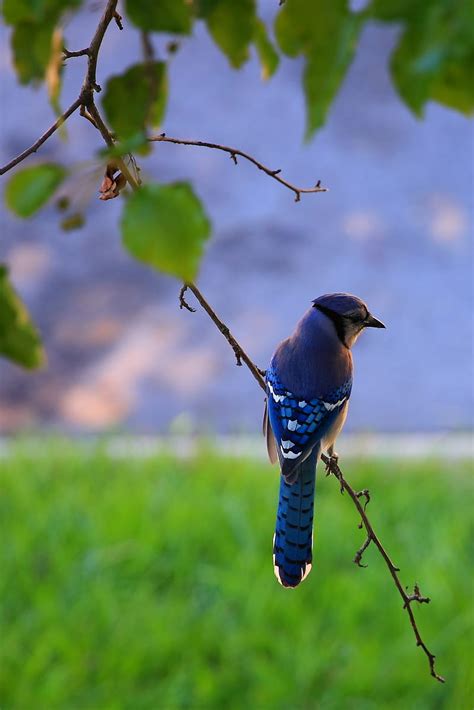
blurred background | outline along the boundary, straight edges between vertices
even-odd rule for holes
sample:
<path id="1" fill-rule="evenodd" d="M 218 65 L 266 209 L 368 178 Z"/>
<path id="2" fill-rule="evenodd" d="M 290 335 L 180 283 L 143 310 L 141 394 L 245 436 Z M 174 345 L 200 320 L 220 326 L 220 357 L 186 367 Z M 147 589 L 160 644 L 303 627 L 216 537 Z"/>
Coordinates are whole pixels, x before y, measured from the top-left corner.
<path id="1" fill-rule="evenodd" d="M 277 343 L 288 335 L 313 298 L 330 291 L 351 291 L 366 300 L 371 310 L 387 324 L 387 331 L 367 334 L 357 345 L 355 356 L 357 372 L 347 430 L 392 432 L 469 430 L 473 423 L 473 268 L 472 239 L 473 144 L 471 123 L 459 113 L 430 102 L 424 120 L 416 120 L 396 94 L 388 74 L 388 59 L 398 34 L 392 26 L 371 23 L 364 30 L 354 63 L 331 110 L 327 126 L 304 144 L 304 99 L 300 85 L 301 61 L 284 59 L 274 78 L 264 83 L 255 57 L 239 71 L 232 70 L 200 23 L 170 61 L 170 101 L 163 128 L 168 135 L 221 142 L 249 152 L 299 186 L 312 186 L 318 178 L 331 191 L 293 202 L 293 194 L 242 160 L 236 167 L 225 153 L 161 143 L 142 164 L 143 174 L 164 180 L 191 179 L 213 222 L 213 234 L 197 283 L 259 367 L 265 368 Z M 131 260 L 121 247 L 117 224 L 119 201 L 97 201 L 98 175 L 87 161 L 101 140 L 89 123 L 75 114 L 68 125 L 69 142 L 55 137 L 41 149 L 41 158 L 85 162 L 79 198 L 90 199 L 85 228 L 64 234 L 52 208 L 25 222 L 2 214 L 1 257 L 10 265 L 12 281 L 41 329 L 49 360 L 41 372 L 28 373 L 3 361 L 0 366 L 0 432 L 9 433 L 41 428 L 73 432 L 101 432 L 124 428 L 132 432 L 165 433 L 175 424 L 194 430 L 227 433 L 256 432 L 260 426 L 262 397 L 248 373 L 235 367 L 229 347 L 201 311 L 194 314 L 178 310 L 179 283 Z M 2 33 L 2 163 L 31 143 L 52 122 L 53 115 L 44 91 L 17 86 L 11 66 L 6 30 Z M 130 27 L 126 33 L 108 32 L 101 53 L 101 79 L 130 65 L 139 52 L 139 34 Z M 86 45 L 96 23 L 96 6 L 84 9 L 66 28 L 78 48 Z M 84 72 L 84 57 L 67 62 L 62 103 L 72 102 Z M 270 22 L 278 9 L 274 0 L 259 3 L 264 18 Z"/>

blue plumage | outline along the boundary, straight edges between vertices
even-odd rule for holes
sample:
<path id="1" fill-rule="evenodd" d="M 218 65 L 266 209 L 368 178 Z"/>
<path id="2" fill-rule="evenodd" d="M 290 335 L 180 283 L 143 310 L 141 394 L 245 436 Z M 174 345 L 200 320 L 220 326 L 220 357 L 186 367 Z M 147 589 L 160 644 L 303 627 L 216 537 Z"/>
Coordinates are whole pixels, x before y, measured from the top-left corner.
<path id="1" fill-rule="evenodd" d="M 299 468 L 298 480 L 291 485 L 281 475 L 278 509 L 273 549 L 274 557 L 274 569 L 281 584 L 286 587 L 294 587 L 302 581 L 311 569 L 312 555 L 313 519 L 316 463 L 318 451 L 314 450 Z"/>
<path id="2" fill-rule="evenodd" d="M 295 478 L 292 472 L 297 468 L 297 464 L 302 462 L 318 442 L 320 442 L 331 428 L 350 395 L 352 383 L 352 379 L 348 378 L 342 385 L 330 392 L 323 393 L 318 397 L 314 397 L 308 400 L 304 400 L 304 394 L 298 393 L 293 393 L 286 389 L 277 376 L 274 367 L 270 366 L 266 373 L 266 377 L 268 397 L 268 414 L 272 430 L 279 448 L 279 455 L 282 475 L 291 483 Z"/>
<path id="3" fill-rule="evenodd" d="M 267 400 L 264 418 L 264 427 L 269 455 L 272 462 L 279 460 L 281 472 L 280 492 L 274 543 L 274 561 L 275 575 L 284 587 L 296 587 L 310 572 L 312 560 L 312 537 L 316 466 L 321 450 L 326 450 L 332 455 L 335 440 L 344 423 L 352 385 L 352 358 L 350 349 L 364 327 L 385 327 L 369 313 L 365 304 L 356 297 L 345 294 L 333 294 L 317 298 L 298 324 L 293 335 L 279 345 L 266 372 Z"/>

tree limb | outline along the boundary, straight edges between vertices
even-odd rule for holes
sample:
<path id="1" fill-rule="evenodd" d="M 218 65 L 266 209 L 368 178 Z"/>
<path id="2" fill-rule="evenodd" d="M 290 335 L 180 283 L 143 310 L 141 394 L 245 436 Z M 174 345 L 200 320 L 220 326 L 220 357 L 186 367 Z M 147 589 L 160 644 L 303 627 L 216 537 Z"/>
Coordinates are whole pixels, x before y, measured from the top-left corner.
<path id="1" fill-rule="evenodd" d="M 295 202 L 300 201 L 301 194 L 322 192 L 326 192 L 327 188 L 321 186 L 319 180 L 313 188 L 300 188 L 290 183 L 279 176 L 281 169 L 273 170 L 264 165 L 249 154 L 238 149 L 223 145 L 204 141 L 183 139 L 168 137 L 163 133 L 158 136 L 150 137 L 148 140 L 152 142 L 165 142 L 179 145 L 205 147 L 212 149 L 219 150 L 228 153 L 235 164 L 237 164 L 237 155 L 250 162 L 270 177 L 274 179 L 290 190 L 295 194 Z"/>
<path id="2" fill-rule="evenodd" d="M 104 36 L 111 21 L 116 17 L 117 13 L 116 8 L 118 0 L 108 0 L 106 7 L 97 27 L 88 49 L 88 65 L 86 74 L 81 92 L 87 94 L 92 91 L 100 91 L 101 87 L 97 83 L 96 77 L 98 56 L 99 52 Z"/>
<path id="3" fill-rule="evenodd" d="M 403 587 L 398 576 L 399 568 L 395 566 L 375 531 L 366 513 L 366 506 L 370 499 L 369 491 L 365 489 L 357 493 L 345 479 L 335 456 L 329 457 L 321 453 L 321 459 L 324 463 L 328 472 L 333 474 L 339 481 L 342 493 L 346 491 L 357 509 L 366 532 L 367 538 L 355 555 L 354 562 L 360 567 L 363 554 L 371 542 L 376 546 L 385 562 L 396 587 L 403 601 L 403 607 L 407 612 L 415 637 L 417 646 L 421 647 L 428 659 L 431 676 L 443 684 L 446 680 L 435 671 L 435 655 L 431 653 L 422 639 L 417 624 L 411 605 L 413 602 L 422 603 L 429 603 L 430 599 L 421 595 L 420 587 L 416 583 L 412 594 L 408 594 Z M 218 317 L 195 284 L 187 283 L 180 291 L 180 307 L 190 308 L 184 299 L 184 294 L 187 288 L 193 292 L 200 304 L 224 336 L 236 355 L 238 365 L 244 362 L 262 389 L 266 391 L 264 372 L 257 367 L 248 356 L 228 328 Z M 365 498 L 365 504 L 361 503 L 361 498 Z"/>

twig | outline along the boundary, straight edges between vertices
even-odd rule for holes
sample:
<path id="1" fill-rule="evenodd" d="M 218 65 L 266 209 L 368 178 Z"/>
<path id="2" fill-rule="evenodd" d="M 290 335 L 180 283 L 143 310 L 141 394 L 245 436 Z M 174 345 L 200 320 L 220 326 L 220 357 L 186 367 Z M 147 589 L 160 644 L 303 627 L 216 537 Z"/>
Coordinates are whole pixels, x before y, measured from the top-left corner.
<path id="1" fill-rule="evenodd" d="M 366 510 L 367 506 L 371 499 L 370 497 L 370 493 L 368 489 L 364 489 L 362 490 L 356 494 L 358 499 L 359 498 L 364 497 L 365 498 L 364 507 L 364 511 Z M 358 526 L 359 530 L 363 528 L 363 522 L 362 519 Z"/>
<path id="2" fill-rule="evenodd" d="M 94 127 L 94 128 L 98 129 L 98 127 L 95 121 L 90 114 L 84 105 L 81 105 L 80 111 L 80 115 L 88 120 Z"/>
<path id="3" fill-rule="evenodd" d="M 327 470 L 337 478 L 341 487 L 341 492 L 346 491 L 352 500 L 360 516 L 368 537 L 355 555 L 354 562 L 360 566 L 363 554 L 372 541 L 379 551 L 387 566 L 397 589 L 403 601 L 403 607 L 407 612 L 415 637 L 417 646 L 421 647 L 428 659 L 431 675 L 440 682 L 444 683 L 445 679 L 435 671 L 435 655 L 431 653 L 422 639 L 411 606 L 412 602 L 423 603 L 429 603 L 430 599 L 421 595 L 418 584 L 415 584 L 413 593 L 409 594 L 405 591 L 398 576 L 399 568 L 395 566 L 374 530 L 366 512 L 366 507 L 370 499 L 369 491 L 365 489 L 357 493 L 345 479 L 335 457 L 331 457 L 321 454 L 321 459 L 326 466 Z M 196 286 L 189 282 L 180 291 L 180 307 L 187 307 L 184 303 L 184 294 L 187 287 L 191 290 L 201 305 L 224 336 L 232 348 L 239 360 L 244 362 L 262 389 L 266 391 L 264 372 L 257 368 L 227 327 L 219 318 Z M 363 505 L 360 498 L 366 498 Z"/>
<path id="4" fill-rule="evenodd" d="M 368 536 L 363 544 L 357 551 L 354 558 L 354 563 L 356 564 L 360 567 L 366 567 L 369 565 L 364 565 L 361 563 L 363 555 L 365 551 L 368 547 L 370 544 L 371 540 L 370 536 L 369 538 Z"/>
<path id="5" fill-rule="evenodd" d="M 53 124 L 32 146 L 25 150 L 0 169 L 0 175 L 2 175 L 14 167 L 30 155 L 36 152 L 40 147 L 81 105 L 81 100 L 78 98 Z"/>
<path id="6" fill-rule="evenodd" d="M 120 17 L 116 10 L 117 0 L 109 0 L 88 48 L 76 51 L 62 50 L 65 58 L 84 56 L 88 56 L 87 70 L 79 96 L 73 103 L 35 143 L 0 169 L 0 175 L 4 174 L 37 150 L 81 105 L 89 110 L 89 114 L 93 115 L 91 108 L 93 104 L 93 91 L 100 91 L 101 87 L 97 83 L 96 78 L 98 55 L 105 33 L 112 19 L 115 19 L 120 26 Z"/>
<path id="7" fill-rule="evenodd" d="M 95 103 L 96 102 L 91 102 L 87 107 L 94 126 L 98 129 L 101 134 L 104 141 L 108 147 L 112 147 L 114 144 L 114 138 L 105 124 Z"/>
<path id="8" fill-rule="evenodd" d="M 105 143 L 111 148 L 114 144 L 114 139 L 103 120 L 95 103 L 92 101 L 88 106 L 88 110 L 93 123 L 100 132 Z M 117 157 L 115 160 L 122 173 L 132 188 L 136 190 L 139 186 L 139 182 L 130 172 L 123 158 Z"/>
<path id="9" fill-rule="evenodd" d="M 123 29 L 122 16 L 117 12 L 119 11 L 115 10 L 113 17 L 119 30 L 122 31 Z"/>
<path id="10" fill-rule="evenodd" d="M 88 56 L 89 56 L 87 71 L 81 91 L 82 99 L 82 103 L 87 106 L 90 100 L 93 91 L 101 92 L 101 88 L 97 83 L 96 77 L 98 56 L 101 45 L 106 31 L 111 21 L 115 18 L 116 12 L 117 0 L 108 0 L 106 7 L 97 27 L 93 37 L 89 46 Z"/>
<path id="11" fill-rule="evenodd" d="M 428 658 L 431 675 L 441 682 L 445 682 L 444 678 L 436 673 L 435 666 L 435 655 L 431 653 L 422 639 L 410 604 L 414 601 L 421 603 L 429 603 L 429 598 L 421 596 L 418 585 L 415 585 L 414 593 L 410 596 L 405 592 L 398 576 L 399 568 L 395 566 L 375 532 L 365 511 L 365 505 L 363 506 L 360 501 L 360 497 L 348 483 L 345 479 L 336 461 L 335 460 L 321 453 L 321 458 L 331 472 L 339 481 L 344 490 L 349 494 L 360 515 L 367 533 L 368 540 L 366 546 L 371 542 L 375 544 L 384 560 L 388 568 L 401 597 L 403 601 L 403 607 L 407 611 L 416 640 L 417 646 L 420 646 Z"/>
<path id="12" fill-rule="evenodd" d="M 185 309 L 189 311 L 190 312 L 196 312 L 196 309 L 191 307 L 187 302 L 185 298 L 185 294 L 188 288 L 188 284 L 183 284 L 179 294 L 179 299 L 180 309 Z"/>
<path id="13" fill-rule="evenodd" d="M 64 59 L 66 59 L 89 55 L 90 51 L 88 47 L 86 48 L 81 50 L 75 51 L 70 51 L 65 48 L 64 47 L 62 51 L 63 53 Z"/>
<path id="14" fill-rule="evenodd" d="M 89 47 L 75 51 L 70 51 L 64 48 L 63 53 L 65 59 L 75 57 L 88 56 L 87 69 L 78 99 L 72 105 L 35 144 L 0 169 L 0 175 L 16 165 L 33 152 L 37 150 L 77 108 L 81 107 L 81 114 L 91 122 L 100 132 L 106 144 L 110 147 L 114 144 L 114 138 L 106 126 L 100 115 L 94 102 L 94 92 L 101 92 L 101 87 L 97 81 L 97 68 L 98 56 L 103 39 L 111 21 L 115 20 L 119 28 L 123 30 L 122 19 L 117 10 L 117 0 L 108 0 L 104 13 L 100 19 Z M 328 191 L 318 181 L 313 188 L 299 188 L 280 177 L 281 170 L 268 168 L 252 156 L 238 149 L 210 142 L 189 140 L 167 137 L 163 134 L 148 139 L 153 142 L 167 142 L 181 145 L 205 147 L 222 151 L 228 153 L 233 161 L 237 165 L 237 156 L 241 157 L 250 162 L 259 169 L 294 193 L 296 202 L 300 201 L 302 194 L 322 192 Z M 150 108 L 156 96 L 157 87 L 152 69 L 154 58 L 153 46 L 147 32 L 142 32 L 142 40 L 145 62 L 149 68 L 150 86 Z M 133 177 L 122 159 L 118 157 L 117 162 L 123 174 L 133 189 L 138 187 L 139 181 Z M 241 357 L 235 350 L 238 365 Z"/>
<path id="15" fill-rule="evenodd" d="M 407 596 L 407 601 L 404 606 L 405 609 L 407 603 L 414 601 L 421 603 L 430 603 L 430 598 L 422 595 L 418 584 L 419 583 L 415 583 L 413 593 Z"/>
<path id="16" fill-rule="evenodd" d="M 300 201 L 301 194 L 311 193 L 326 192 L 328 188 L 322 187 L 319 180 L 313 188 L 299 188 L 280 177 L 281 169 L 273 170 L 264 165 L 249 154 L 238 149 L 223 145 L 204 141 L 182 139 L 169 137 L 164 134 L 157 136 L 151 136 L 148 140 L 152 142 L 165 142 L 179 145 L 205 147 L 222 151 L 228 153 L 236 166 L 237 164 L 237 155 L 250 162 L 260 170 L 286 187 L 295 194 L 295 202 Z"/>
<path id="17" fill-rule="evenodd" d="M 232 348 L 236 358 L 236 365 L 241 366 L 243 361 L 246 365 L 262 389 L 266 389 L 263 373 L 250 359 L 232 334 L 229 329 L 220 319 L 199 290 L 194 283 L 186 283 L 180 292 L 180 307 L 184 307 L 190 310 L 188 305 L 184 300 L 184 292 L 188 289 L 192 292 L 202 307 L 206 312 L 219 330 L 224 336 Z"/>
<path id="18" fill-rule="evenodd" d="M 154 49 L 152 41 L 149 32 L 143 30 L 140 34 L 144 60 L 144 63 L 149 65 L 153 62 L 155 58 L 154 53 Z"/>

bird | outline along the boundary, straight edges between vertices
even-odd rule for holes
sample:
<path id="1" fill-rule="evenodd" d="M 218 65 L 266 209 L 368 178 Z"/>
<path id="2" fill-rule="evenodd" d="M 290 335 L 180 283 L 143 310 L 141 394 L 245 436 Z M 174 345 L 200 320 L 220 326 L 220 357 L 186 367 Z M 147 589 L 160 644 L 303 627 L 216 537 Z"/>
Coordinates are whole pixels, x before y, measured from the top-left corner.
<path id="1" fill-rule="evenodd" d="M 336 462 L 338 457 L 333 447 L 346 419 L 353 378 L 353 362 L 351 348 L 365 328 L 385 328 L 384 324 L 370 313 L 366 305 L 359 297 L 346 293 L 332 293 L 317 297 L 298 323 L 292 335 L 279 344 L 265 373 L 266 398 L 263 422 L 263 429 L 270 461 L 280 465 L 280 490 L 273 546 L 274 572 L 281 586 L 295 589 L 308 575 L 312 567 L 313 518 L 317 460 L 323 450 Z"/>

